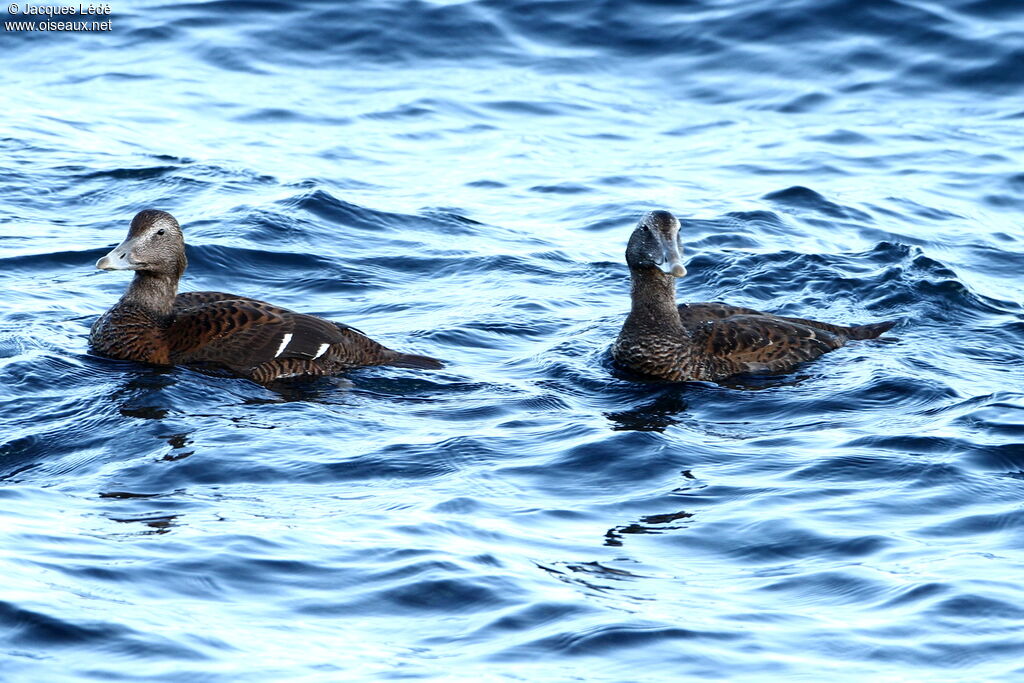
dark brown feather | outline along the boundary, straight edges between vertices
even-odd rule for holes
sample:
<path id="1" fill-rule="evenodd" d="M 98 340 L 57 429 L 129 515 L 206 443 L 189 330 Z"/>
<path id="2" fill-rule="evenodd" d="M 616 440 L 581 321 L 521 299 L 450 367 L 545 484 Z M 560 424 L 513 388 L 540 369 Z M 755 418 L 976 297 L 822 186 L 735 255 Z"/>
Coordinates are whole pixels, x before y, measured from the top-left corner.
<path id="1" fill-rule="evenodd" d="M 615 359 L 632 371 L 674 381 L 701 380 L 715 381 L 735 374 L 757 372 L 788 372 L 798 365 L 844 345 L 848 340 L 875 338 L 895 325 L 893 321 L 864 326 L 843 326 L 806 319 L 777 316 L 752 309 L 715 302 L 710 303 L 681 304 L 677 307 L 679 324 L 675 327 L 669 319 L 662 325 L 627 320 L 613 349 Z M 652 310 L 652 305 L 646 304 L 641 309 Z M 641 293 L 650 292 L 649 288 L 639 288 Z M 645 277 L 661 276 L 649 273 Z"/>
<path id="2" fill-rule="evenodd" d="M 239 375 L 265 383 L 283 376 L 305 375 L 316 376 L 332 374 L 356 367 L 380 365 L 436 369 L 444 366 L 434 359 L 400 353 L 387 348 L 351 327 L 309 315 L 300 314 L 256 300 L 212 292 L 196 292 L 177 296 L 172 314 L 163 319 L 140 310 L 128 310 L 116 307 L 97 322 L 91 336 L 93 348 L 104 355 L 159 364 L 188 364 L 226 368 Z M 285 344 L 285 335 L 292 335 Z"/>
<path id="3" fill-rule="evenodd" d="M 709 378 L 717 379 L 735 374 L 755 372 L 786 372 L 799 363 L 808 361 L 844 345 L 844 338 L 827 331 L 788 321 L 778 317 L 762 314 L 743 314 L 720 320 L 709 321 L 693 330 L 692 341 L 695 347 L 703 349 L 706 355 L 705 372 Z"/>
<path id="4" fill-rule="evenodd" d="M 162 338 L 162 316 L 155 315 L 144 309 L 128 304 L 122 304 L 108 311 L 95 322 L 90 331 L 90 346 L 95 352 L 108 357 L 126 360 L 134 360 L 164 365 L 169 364 L 169 351 Z"/>
<path id="5" fill-rule="evenodd" d="M 200 291 L 196 292 L 187 292 L 177 294 L 174 300 L 174 310 L 179 311 L 199 305 L 212 303 L 225 300 L 241 300 L 259 303 L 266 303 L 259 300 L 249 298 L 222 292 L 212 291 Z"/>

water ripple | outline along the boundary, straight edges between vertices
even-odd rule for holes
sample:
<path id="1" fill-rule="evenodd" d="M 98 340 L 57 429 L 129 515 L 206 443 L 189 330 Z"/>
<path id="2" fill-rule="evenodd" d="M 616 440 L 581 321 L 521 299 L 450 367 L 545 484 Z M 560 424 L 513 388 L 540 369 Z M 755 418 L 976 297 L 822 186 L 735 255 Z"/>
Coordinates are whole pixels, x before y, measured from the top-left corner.
<path id="1" fill-rule="evenodd" d="M 114 9 L 112 32 L 0 31 L 8 81 L 0 137 L 0 279 L 6 299 L 0 322 L 0 663 L 4 680 L 245 680 L 435 678 L 623 681 L 637 679 L 1013 680 L 1021 677 L 1020 503 L 1024 466 L 1024 318 L 1019 25 L 1024 9 L 1013 0 L 771 2 L 767 0 L 605 3 L 542 0 L 352 3 L 215 0 Z M 171 210 L 184 224 L 190 264 L 182 288 L 232 291 L 350 323 L 392 346 L 444 358 L 443 372 L 366 367 L 341 377 L 263 387 L 232 378 L 97 358 L 87 350 L 89 324 L 122 293 L 128 276 L 92 267 L 143 207 Z M 640 214 L 663 207 L 679 214 L 688 276 L 677 284 L 680 301 L 720 301 L 845 324 L 897 320 L 883 339 L 854 342 L 788 374 L 737 377 L 720 384 L 643 382 L 614 368 L 607 351 L 630 305 L 624 243 Z"/>

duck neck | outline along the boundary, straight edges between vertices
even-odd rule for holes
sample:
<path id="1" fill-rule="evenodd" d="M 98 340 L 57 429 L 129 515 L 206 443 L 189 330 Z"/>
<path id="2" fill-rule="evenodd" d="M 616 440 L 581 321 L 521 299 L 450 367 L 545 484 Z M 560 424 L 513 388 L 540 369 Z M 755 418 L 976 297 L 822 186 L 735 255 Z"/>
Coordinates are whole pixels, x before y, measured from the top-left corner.
<path id="1" fill-rule="evenodd" d="M 160 317 L 165 317 L 171 314 L 177 291 L 178 278 L 171 275 L 146 271 L 136 271 L 134 279 L 120 301 L 120 305 L 130 305 L 144 310 Z"/>
<path id="2" fill-rule="evenodd" d="M 625 325 L 658 332 L 660 334 L 685 333 L 679 315 L 675 299 L 675 278 L 655 268 L 637 268 L 631 270 L 632 306 Z"/>

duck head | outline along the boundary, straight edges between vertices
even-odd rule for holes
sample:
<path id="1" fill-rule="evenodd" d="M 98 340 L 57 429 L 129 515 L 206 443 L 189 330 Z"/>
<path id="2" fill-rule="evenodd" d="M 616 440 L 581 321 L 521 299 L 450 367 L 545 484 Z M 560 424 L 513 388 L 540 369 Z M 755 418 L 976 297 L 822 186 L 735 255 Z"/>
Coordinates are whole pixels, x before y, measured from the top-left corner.
<path id="1" fill-rule="evenodd" d="M 626 251 L 626 261 L 631 269 L 656 268 L 666 274 L 676 277 L 682 277 L 687 273 L 681 259 L 682 248 L 679 239 L 680 224 L 674 215 L 667 211 L 659 210 L 649 212 L 643 217 L 631 235 Z"/>
<path id="2" fill-rule="evenodd" d="M 183 233 L 176 219 L 167 212 L 149 209 L 139 212 L 132 220 L 127 238 L 109 253 L 97 261 L 96 268 L 104 270 L 131 270 L 178 277 L 183 273 L 187 265 L 184 247 Z"/>

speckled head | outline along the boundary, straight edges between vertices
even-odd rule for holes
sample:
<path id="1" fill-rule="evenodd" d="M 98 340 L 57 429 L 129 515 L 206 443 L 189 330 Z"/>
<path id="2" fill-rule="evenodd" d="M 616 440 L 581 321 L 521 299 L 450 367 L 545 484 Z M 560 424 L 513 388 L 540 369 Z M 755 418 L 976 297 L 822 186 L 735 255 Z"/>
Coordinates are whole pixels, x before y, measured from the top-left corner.
<path id="1" fill-rule="evenodd" d="M 659 210 L 649 212 L 643 217 L 631 235 L 626 252 L 626 260 L 631 269 L 656 268 L 666 274 L 676 277 L 682 277 L 687 273 L 681 259 L 682 249 L 679 239 L 680 224 L 674 215 L 667 211 Z"/>
<path id="2" fill-rule="evenodd" d="M 176 278 L 181 276 L 187 266 L 182 231 L 176 219 L 169 213 L 158 210 L 147 209 L 140 212 L 132 220 L 128 235 L 124 241 L 96 263 L 97 268 L 105 270 L 132 270 L 172 276 Z"/>

